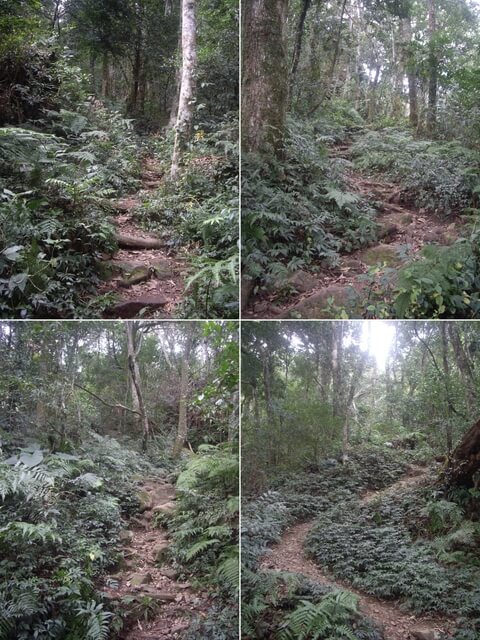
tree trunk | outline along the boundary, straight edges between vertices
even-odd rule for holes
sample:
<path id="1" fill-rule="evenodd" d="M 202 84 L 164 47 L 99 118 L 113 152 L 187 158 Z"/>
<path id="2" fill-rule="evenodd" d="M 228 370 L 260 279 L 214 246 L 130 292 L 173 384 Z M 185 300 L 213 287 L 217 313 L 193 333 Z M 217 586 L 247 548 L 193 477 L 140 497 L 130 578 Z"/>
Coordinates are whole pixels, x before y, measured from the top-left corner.
<path id="1" fill-rule="evenodd" d="M 102 59 L 102 97 L 109 100 L 112 96 L 112 86 L 111 67 L 108 52 L 104 52 Z"/>
<path id="2" fill-rule="evenodd" d="M 179 456 L 186 441 L 188 433 L 187 410 L 188 395 L 189 375 L 189 364 L 190 356 L 193 345 L 193 334 L 189 331 L 187 335 L 184 351 L 182 356 L 180 380 L 179 401 L 179 412 L 177 432 L 171 455 L 175 458 Z"/>
<path id="3" fill-rule="evenodd" d="M 304 30 L 304 26 L 306 17 L 311 4 L 311 0 L 303 0 L 302 7 L 296 30 L 294 47 L 292 59 L 292 64 L 289 83 L 289 103 L 292 102 L 294 87 L 301 53 Z"/>
<path id="4" fill-rule="evenodd" d="M 186 147 L 190 137 L 193 122 L 194 106 L 196 90 L 195 78 L 197 59 L 196 32 L 196 0 L 182 0 L 182 68 L 177 118 L 175 128 L 175 138 L 171 166 L 171 178 L 175 179 L 179 172 L 182 154 Z"/>
<path id="5" fill-rule="evenodd" d="M 441 330 L 442 348 L 442 359 L 444 375 L 446 394 L 447 399 L 451 398 L 451 387 L 450 370 L 448 356 L 448 343 L 446 331 L 446 324 L 443 322 L 440 323 Z M 451 403 L 447 403 L 448 411 L 446 423 L 445 423 L 447 451 L 450 452 L 453 446 L 452 435 L 451 414 Z"/>
<path id="6" fill-rule="evenodd" d="M 443 479 L 447 485 L 452 487 L 460 486 L 470 488 L 474 487 L 478 485 L 478 479 L 473 478 L 480 470 L 480 419 L 469 429 L 458 446 L 454 450 L 450 458 L 449 463 L 443 475 Z"/>
<path id="7" fill-rule="evenodd" d="M 245 0 L 243 7 L 243 76 L 242 99 L 242 143 L 244 151 L 268 154 L 275 153 L 279 158 L 283 155 L 285 125 L 288 96 L 288 83 L 286 33 L 286 24 L 288 0 Z"/>
<path id="8" fill-rule="evenodd" d="M 414 57 L 412 54 L 412 35 L 411 18 L 410 15 L 402 19 L 403 23 L 403 32 L 404 36 L 403 51 L 403 65 L 408 81 L 409 109 L 409 121 L 412 128 L 416 130 L 418 126 L 418 112 L 417 89 L 416 67 Z"/>
<path id="9" fill-rule="evenodd" d="M 436 32 L 436 11 L 435 0 L 427 0 L 428 14 L 428 34 L 429 40 L 428 71 L 428 102 L 426 122 L 426 127 L 428 135 L 435 135 L 436 126 L 437 94 L 438 70 L 438 63 L 435 40 Z"/>
<path id="10" fill-rule="evenodd" d="M 139 411 L 143 430 L 142 445 L 143 451 L 146 451 L 151 432 L 149 421 L 146 412 L 141 385 L 141 380 L 139 367 L 137 358 L 138 354 L 139 346 L 136 339 L 137 335 L 137 326 L 134 322 L 126 321 L 125 326 L 127 341 L 127 350 L 128 366 L 131 384 L 132 398 L 132 402 L 133 408 Z"/>
<path id="11" fill-rule="evenodd" d="M 467 408 L 470 416 L 475 415 L 477 404 L 477 395 L 473 373 L 467 356 L 463 346 L 457 326 L 453 323 L 448 323 L 448 333 L 452 344 L 456 362 L 460 373 L 465 391 L 466 401 Z"/>

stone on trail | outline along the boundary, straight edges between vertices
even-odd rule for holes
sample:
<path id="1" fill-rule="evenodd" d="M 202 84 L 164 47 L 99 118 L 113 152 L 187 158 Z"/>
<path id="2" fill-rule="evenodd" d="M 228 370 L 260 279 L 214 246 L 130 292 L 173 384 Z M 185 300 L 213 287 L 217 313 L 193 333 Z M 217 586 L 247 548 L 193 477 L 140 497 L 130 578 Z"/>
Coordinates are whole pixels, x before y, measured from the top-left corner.
<path id="1" fill-rule="evenodd" d="M 139 512 L 143 513 L 145 511 L 151 510 L 153 507 L 153 500 L 151 496 L 148 492 L 144 491 L 137 492 L 137 497 L 140 502 Z"/>
<path id="2" fill-rule="evenodd" d="M 153 310 L 158 309 L 168 304 L 168 298 L 162 294 L 158 294 L 150 297 L 146 296 L 130 300 L 126 300 L 115 305 L 105 310 L 105 316 L 107 317 L 128 319 L 137 316 L 142 309 L 148 309 Z"/>
<path id="3" fill-rule="evenodd" d="M 152 510 L 156 513 L 160 513 L 168 515 L 170 515 L 174 512 L 176 507 L 174 502 L 170 501 L 160 505 L 156 505 Z"/>
<path id="4" fill-rule="evenodd" d="M 355 304 L 358 294 L 352 286 L 343 286 L 332 285 L 305 299 L 281 315 L 286 318 L 294 317 L 298 314 L 301 318 L 310 319 L 321 319 L 338 317 L 338 308 L 346 307 L 350 310 Z"/>
<path id="5" fill-rule="evenodd" d="M 119 541 L 125 544 L 130 543 L 133 539 L 134 535 L 132 531 L 125 529 L 126 530 L 121 530 L 118 535 Z"/>
<path id="6" fill-rule="evenodd" d="M 399 265 L 402 261 L 397 250 L 394 246 L 384 244 L 380 244 L 365 250 L 361 255 L 361 259 L 366 265 L 373 266 L 379 263 L 383 265 L 384 263 L 388 267 L 394 267 Z"/>
<path id="7" fill-rule="evenodd" d="M 129 581 L 132 586 L 141 586 L 149 584 L 152 582 L 152 575 L 149 573 L 138 573 L 131 576 Z"/>
<path id="8" fill-rule="evenodd" d="M 155 563 L 161 564 L 164 563 L 167 558 L 169 545 L 167 541 L 163 541 L 156 544 L 153 550 L 153 554 L 155 559 Z"/>
<path id="9" fill-rule="evenodd" d="M 415 640 L 441 640 L 442 635 L 439 631 L 423 627 L 419 627 L 410 630 L 410 633 Z"/>

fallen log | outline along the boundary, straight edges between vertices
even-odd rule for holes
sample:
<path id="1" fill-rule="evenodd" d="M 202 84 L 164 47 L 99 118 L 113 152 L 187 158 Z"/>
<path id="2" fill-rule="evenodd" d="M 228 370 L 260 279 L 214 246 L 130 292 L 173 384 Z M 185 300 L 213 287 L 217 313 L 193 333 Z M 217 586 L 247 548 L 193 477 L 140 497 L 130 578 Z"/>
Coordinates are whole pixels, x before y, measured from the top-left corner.
<path id="1" fill-rule="evenodd" d="M 164 241 L 160 239 L 152 238 L 143 238 L 129 235 L 121 233 L 116 233 L 116 239 L 117 243 L 120 248 L 131 249 L 160 249 L 164 247 Z"/>

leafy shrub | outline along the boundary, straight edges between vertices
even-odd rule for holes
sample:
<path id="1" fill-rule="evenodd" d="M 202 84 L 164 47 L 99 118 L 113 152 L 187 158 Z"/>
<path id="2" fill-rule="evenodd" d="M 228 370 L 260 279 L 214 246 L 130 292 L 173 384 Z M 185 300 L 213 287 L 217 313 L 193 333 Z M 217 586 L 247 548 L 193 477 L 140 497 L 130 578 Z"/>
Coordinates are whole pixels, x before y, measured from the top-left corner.
<path id="1" fill-rule="evenodd" d="M 287 137 L 285 157 L 281 162 L 252 155 L 244 155 L 242 167 L 244 182 L 242 190 L 243 224 L 243 240 L 245 272 L 252 278 L 261 278 L 269 282 L 317 261 L 335 262 L 338 251 L 351 251 L 372 241 L 376 236 L 375 211 L 356 195 L 349 192 L 337 168 L 327 161 L 321 134 L 314 134 L 313 125 L 302 125 L 290 120 Z"/>

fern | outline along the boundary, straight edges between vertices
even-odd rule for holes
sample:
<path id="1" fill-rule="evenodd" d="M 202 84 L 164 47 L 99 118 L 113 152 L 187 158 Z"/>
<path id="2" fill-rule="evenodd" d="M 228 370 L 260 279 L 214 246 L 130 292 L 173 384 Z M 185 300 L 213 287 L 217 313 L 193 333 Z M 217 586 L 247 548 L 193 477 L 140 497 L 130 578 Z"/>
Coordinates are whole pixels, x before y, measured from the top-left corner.
<path id="1" fill-rule="evenodd" d="M 316 604 L 303 600 L 299 606 L 286 618 L 279 633 L 279 640 L 318 640 L 322 639 L 335 640 L 357 640 L 348 623 L 356 616 L 358 598 L 353 594 L 343 591 L 335 591 L 321 599 L 320 603 Z"/>

